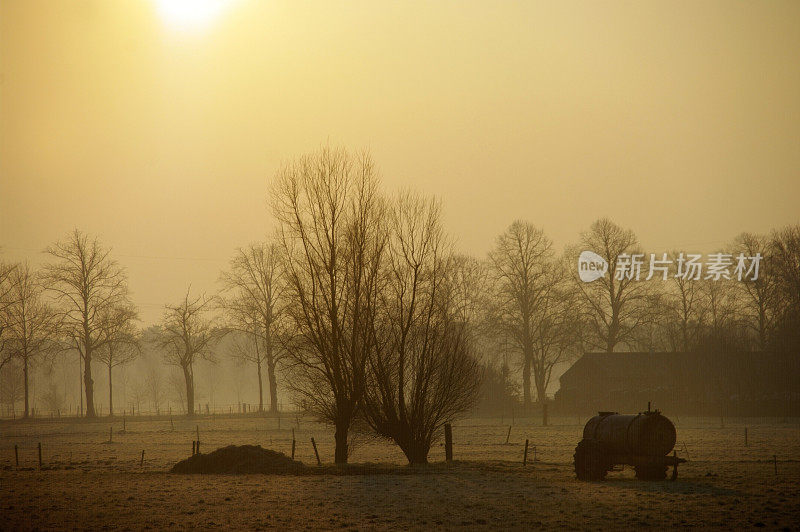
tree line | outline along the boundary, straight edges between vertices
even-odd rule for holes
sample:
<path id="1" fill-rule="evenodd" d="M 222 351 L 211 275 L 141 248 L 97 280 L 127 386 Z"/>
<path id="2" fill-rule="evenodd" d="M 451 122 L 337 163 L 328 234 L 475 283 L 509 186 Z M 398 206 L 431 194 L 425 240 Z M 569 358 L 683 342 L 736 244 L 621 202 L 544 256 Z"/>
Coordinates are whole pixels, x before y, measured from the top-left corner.
<path id="1" fill-rule="evenodd" d="M 484 259 L 459 253 L 443 226 L 441 202 L 410 190 L 386 194 L 369 153 L 325 147 L 286 163 L 277 173 L 269 189 L 270 207 L 278 229 L 266 240 L 238 249 L 220 278 L 220 291 L 210 295 L 187 290 L 180 300 L 166 305 L 159 325 L 141 331 L 124 269 L 98 239 L 77 230 L 45 249 L 50 261 L 37 271 L 26 263 L 0 263 L 0 370 L 21 372 L 24 417 L 29 413 L 28 375 L 32 365 L 71 353 L 80 354 L 86 417 L 96 417 L 93 364 L 101 363 L 108 373 L 109 413 L 113 415 L 113 369 L 137 359 L 145 345 L 159 352 L 164 362 L 181 370 L 187 415 L 195 414 L 195 365 L 210 358 L 225 337 L 228 355 L 255 367 L 261 410 L 277 411 L 280 385 L 301 409 L 334 426 L 336 463 L 347 462 L 351 431 L 369 431 L 397 443 L 411 463 L 423 463 L 442 426 L 480 403 L 505 398 L 525 409 L 545 404 L 554 370 L 588 351 L 770 350 L 796 354 L 800 333 L 800 226 L 785 227 L 768 235 L 742 234 L 718 252 L 726 257 L 762 258 L 757 278 L 684 274 L 685 252 L 675 251 L 656 256 L 644 253 L 634 232 L 604 218 L 596 221 L 560 254 L 540 227 L 517 219 L 502 233 Z M 609 265 L 606 274 L 589 283 L 579 280 L 577 263 L 580 250 L 592 250 Z M 651 271 L 659 263 L 658 275 L 643 280 L 632 276 L 630 257 L 643 257 L 636 267 Z M 264 380 L 270 398 L 265 406 Z"/>

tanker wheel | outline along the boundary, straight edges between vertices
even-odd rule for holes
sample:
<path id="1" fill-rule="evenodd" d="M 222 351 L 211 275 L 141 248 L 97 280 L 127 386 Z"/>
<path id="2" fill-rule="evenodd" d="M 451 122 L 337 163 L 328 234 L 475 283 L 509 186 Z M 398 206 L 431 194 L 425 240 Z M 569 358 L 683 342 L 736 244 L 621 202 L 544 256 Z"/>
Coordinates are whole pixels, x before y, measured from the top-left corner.
<path id="1" fill-rule="evenodd" d="M 650 465 L 642 465 L 634 467 L 636 478 L 640 480 L 666 480 L 667 465 Z"/>
<path id="2" fill-rule="evenodd" d="M 579 443 L 575 450 L 574 459 L 574 465 L 577 478 L 581 480 L 592 481 L 600 481 L 604 480 L 608 469 L 608 465 L 605 459 L 602 447 L 597 441 L 583 439 Z"/>

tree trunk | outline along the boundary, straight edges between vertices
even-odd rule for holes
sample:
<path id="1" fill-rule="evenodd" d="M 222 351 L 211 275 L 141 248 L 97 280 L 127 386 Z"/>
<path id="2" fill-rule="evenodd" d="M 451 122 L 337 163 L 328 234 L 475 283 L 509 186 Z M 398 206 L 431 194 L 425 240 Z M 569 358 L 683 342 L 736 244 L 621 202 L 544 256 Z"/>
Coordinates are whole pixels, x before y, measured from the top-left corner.
<path id="1" fill-rule="evenodd" d="M 86 418 L 96 418 L 96 413 L 93 398 L 93 380 L 91 374 L 91 358 L 87 355 L 84 367 L 84 383 L 86 399 Z"/>
<path id="2" fill-rule="evenodd" d="M 262 368 L 262 363 L 259 357 L 257 360 L 257 373 L 259 393 L 259 405 L 258 410 L 260 413 L 263 412 L 263 391 Z"/>
<path id="3" fill-rule="evenodd" d="M 414 465 L 427 464 L 428 462 L 427 458 L 430 447 L 423 442 L 410 441 L 407 445 L 404 445 L 402 449 L 410 464 Z"/>
<path id="4" fill-rule="evenodd" d="M 83 326 L 83 341 L 85 354 L 84 359 L 84 383 L 86 399 L 86 418 L 93 418 L 97 417 L 94 405 L 93 396 L 93 381 L 91 373 L 92 350 L 91 337 L 89 330 L 89 323 L 88 312 L 86 303 L 84 303 Z"/>
<path id="5" fill-rule="evenodd" d="M 525 409 L 529 409 L 531 406 L 531 364 L 530 357 L 525 356 L 523 364 L 523 405 Z"/>
<path id="6" fill-rule="evenodd" d="M 683 321 L 682 319 L 682 330 L 683 350 L 684 352 L 688 352 L 688 321 L 684 319 Z"/>
<path id="7" fill-rule="evenodd" d="M 607 353 L 612 353 L 616 344 L 616 342 L 613 334 L 609 334 L 607 341 L 606 350 Z"/>
<path id="8" fill-rule="evenodd" d="M 28 360 L 26 355 L 23 359 L 24 390 L 24 411 L 23 418 L 29 418 L 29 389 Z"/>
<path id="9" fill-rule="evenodd" d="M 348 460 L 348 443 L 347 439 L 349 426 L 349 422 L 337 421 L 335 429 L 335 464 L 346 464 Z"/>
<path id="10" fill-rule="evenodd" d="M 109 395 L 109 416 L 113 418 L 113 411 L 112 378 L 112 365 L 109 361 L 108 367 Z"/>
<path id="11" fill-rule="evenodd" d="M 536 380 L 537 397 L 537 401 L 542 410 L 542 422 L 543 426 L 547 426 L 547 415 L 546 392 L 546 385 L 544 381 L 544 376 L 540 375 L 536 375 L 535 382 Z"/>
<path id="12" fill-rule="evenodd" d="M 79 350 L 79 395 L 80 405 L 79 416 L 83 416 L 83 398 L 84 394 L 82 381 L 81 376 L 83 370 L 82 365 L 82 355 Z"/>
<path id="13" fill-rule="evenodd" d="M 183 371 L 186 385 L 187 416 L 191 418 L 194 414 L 194 395 L 193 376 L 190 364 L 182 367 Z"/>
<path id="14" fill-rule="evenodd" d="M 277 384 L 275 362 L 270 363 L 269 360 L 267 366 L 269 384 L 270 402 L 270 411 L 274 413 L 278 412 L 278 405 Z"/>
<path id="15" fill-rule="evenodd" d="M 612 353 L 614 349 L 618 342 L 618 338 L 620 325 L 619 323 L 616 309 L 612 310 L 612 317 L 611 322 L 608 327 L 607 343 L 606 350 L 607 353 Z"/>
<path id="16" fill-rule="evenodd" d="M 273 413 L 277 413 L 278 409 L 277 388 L 276 369 L 276 365 L 273 353 L 273 345 L 271 336 L 268 336 L 266 346 L 266 360 L 269 386 L 270 400 L 270 411 Z"/>

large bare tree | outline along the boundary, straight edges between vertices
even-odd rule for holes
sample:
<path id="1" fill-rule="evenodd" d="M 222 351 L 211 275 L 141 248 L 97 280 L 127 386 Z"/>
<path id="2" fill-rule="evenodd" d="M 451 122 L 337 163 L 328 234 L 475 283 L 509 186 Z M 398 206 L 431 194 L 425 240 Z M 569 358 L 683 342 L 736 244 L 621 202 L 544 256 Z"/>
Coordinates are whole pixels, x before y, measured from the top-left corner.
<path id="1" fill-rule="evenodd" d="M 12 303 L 5 309 L 5 314 L 8 318 L 7 345 L 12 357 L 18 359 L 22 367 L 24 387 L 24 406 L 23 417 L 29 417 L 29 373 L 32 365 L 42 357 L 56 348 L 56 339 L 59 333 L 59 322 L 56 313 L 44 300 L 42 296 L 43 289 L 40 283 L 41 279 L 26 262 L 15 268 L 11 274 L 13 289 Z"/>
<path id="2" fill-rule="evenodd" d="M 652 284 L 645 281 L 648 273 L 646 264 L 636 236 L 633 231 L 624 229 L 607 218 L 603 218 L 594 222 L 588 231 L 581 233 L 581 249 L 591 251 L 601 256 L 608 264 L 607 274 L 592 282 L 585 283 L 575 279 L 576 285 L 582 296 L 588 326 L 589 340 L 593 346 L 610 353 L 618 346 L 632 341 L 638 328 L 650 320 L 648 308 L 652 300 L 650 292 Z M 637 279 L 637 269 L 641 269 L 641 277 Z M 637 266 L 637 260 L 643 261 Z"/>
<path id="3" fill-rule="evenodd" d="M 366 421 L 378 434 L 396 442 L 411 463 L 426 463 L 430 448 L 443 425 L 472 406 L 476 400 L 480 384 L 479 366 L 472 353 L 468 325 L 464 319 L 463 301 L 457 288 L 461 276 L 441 229 L 439 203 L 404 193 L 393 206 L 391 214 L 391 236 L 387 266 L 387 284 L 381 296 L 384 316 L 374 334 L 379 338 L 369 357 L 368 383 L 364 411 Z"/>
<path id="4" fill-rule="evenodd" d="M 244 338 L 238 336 L 234 353 L 240 360 L 256 364 L 259 392 L 259 412 L 263 411 L 263 387 L 262 368 L 266 366 L 270 398 L 270 411 L 278 412 L 277 365 L 285 354 L 280 342 L 281 328 L 285 320 L 286 290 L 283 276 L 281 247 L 274 243 L 261 243 L 238 249 L 231 263 L 231 269 L 221 275 L 225 293 L 221 298 L 228 320 L 228 327 L 244 334 Z"/>
<path id="5" fill-rule="evenodd" d="M 376 340 L 372 334 L 379 287 L 381 261 L 386 239 L 381 220 L 384 209 L 378 190 L 378 180 L 374 164 L 368 154 L 353 155 L 345 150 L 324 147 L 318 151 L 290 162 L 279 171 L 271 193 L 273 212 L 279 222 L 279 240 L 285 255 L 285 279 L 290 303 L 286 315 L 294 334 L 286 342 L 289 368 L 292 374 L 290 387 L 301 406 L 335 427 L 335 463 L 346 463 L 348 456 L 348 432 L 357 415 L 364 396 L 366 360 Z"/>
<path id="6" fill-rule="evenodd" d="M 109 416 L 114 416 L 113 399 L 113 378 L 112 371 L 114 367 L 128 364 L 135 360 L 140 354 L 140 345 L 134 323 L 138 318 L 136 309 L 131 306 L 119 306 L 105 309 L 102 313 L 100 321 L 103 340 L 102 346 L 97 352 L 97 359 L 107 366 L 108 374 Z"/>
<path id="7" fill-rule="evenodd" d="M 188 416 L 194 415 L 195 384 L 194 379 L 194 364 L 200 360 L 213 360 L 213 347 L 220 336 L 219 329 L 215 328 L 207 316 L 212 302 L 203 295 L 192 298 L 188 289 L 182 301 L 175 305 L 167 305 L 161 325 L 162 329 L 158 341 L 159 346 L 164 350 L 165 361 L 169 364 L 179 367 L 183 373 L 185 388 L 186 412 Z"/>
<path id="8" fill-rule="evenodd" d="M 47 288 L 53 292 L 61 307 L 61 320 L 64 332 L 73 348 L 77 350 L 83 363 L 83 378 L 86 401 L 86 417 L 96 417 L 94 402 L 94 382 L 92 376 L 92 364 L 95 352 L 103 347 L 106 340 L 102 331 L 102 316 L 109 309 L 130 304 L 128 295 L 127 278 L 123 269 L 111 258 L 110 249 L 104 248 L 96 238 L 92 238 L 76 229 L 65 239 L 47 248 L 47 253 L 56 261 L 45 266 Z"/>
<path id="9" fill-rule="evenodd" d="M 528 222 L 516 220 L 497 239 L 494 249 L 489 253 L 490 274 L 495 296 L 490 309 L 490 318 L 496 325 L 501 334 L 518 350 L 521 355 L 523 386 L 523 403 L 526 408 L 531 407 L 531 372 L 534 356 L 537 321 L 536 313 L 545 302 L 550 282 L 549 273 L 553 257 L 552 243 L 544 234 L 542 230 Z"/>

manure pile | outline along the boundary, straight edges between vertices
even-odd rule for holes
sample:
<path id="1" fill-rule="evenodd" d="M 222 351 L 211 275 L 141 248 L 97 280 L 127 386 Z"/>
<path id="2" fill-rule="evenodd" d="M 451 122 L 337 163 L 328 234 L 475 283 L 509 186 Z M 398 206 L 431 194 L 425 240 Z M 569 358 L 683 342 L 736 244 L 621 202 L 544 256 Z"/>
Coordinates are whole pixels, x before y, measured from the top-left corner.
<path id="1" fill-rule="evenodd" d="M 194 474 L 300 474 L 306 473 L 308 468 L 303 464 L 288 457 L 282 453 L 252 445 L 237 446 L 231 445 L 216 450 L 207 454 L 197 454 L 175 464 L 171 469 L 171 473 Z"/>

